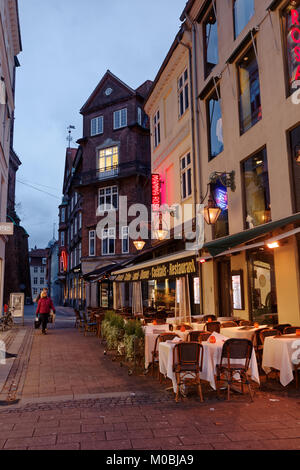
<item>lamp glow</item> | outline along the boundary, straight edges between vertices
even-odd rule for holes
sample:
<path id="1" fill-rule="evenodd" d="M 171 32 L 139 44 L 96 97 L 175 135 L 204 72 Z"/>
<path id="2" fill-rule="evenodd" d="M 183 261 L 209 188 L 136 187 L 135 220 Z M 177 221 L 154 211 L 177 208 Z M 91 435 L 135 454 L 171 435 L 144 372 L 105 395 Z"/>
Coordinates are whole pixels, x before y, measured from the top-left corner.
<path id="1" fill-rule="evenodd" d="M 274 241 L 276 242 L 269 243 L 268 242 L 267 247 L 271 249 L 279 248 L 280 246 L 278 241 Z"/>
<path id="2" fill-rule="evenodd" d="M 138 251 L 140 251 L 144 248 L 145 244 L 145 241 L 143 240 L 139 237 L 139 239 L 134 241 L 133 243 L 135 247 Z"/>

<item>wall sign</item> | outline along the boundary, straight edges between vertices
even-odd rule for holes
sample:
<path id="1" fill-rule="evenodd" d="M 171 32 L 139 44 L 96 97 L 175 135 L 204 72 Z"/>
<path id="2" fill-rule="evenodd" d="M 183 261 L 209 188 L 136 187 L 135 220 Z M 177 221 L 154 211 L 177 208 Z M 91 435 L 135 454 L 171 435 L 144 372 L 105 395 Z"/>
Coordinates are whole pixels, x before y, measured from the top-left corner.
<path id="1" fill-rule="evenodd" d="M 0 223 L 0 235 L 8 235 L 10 236 L 14 234 L 14 224 L 12 223 Z"/>
<path id="2" fill-rule="evenodd" d="M 10 300 L 9 304 L 13 318 L 23 318 L 23 324 L 24 322 L 24 300 L 25 294 L 23 293 L 11 293 L 10 296 Z"/>
<path id="3" fill-rule="evenodd" d="M 160 209 L 161 203 L 161 184 L 160 175 L 158 174 L 152 174 L 152 211 L 157 213 Z"/>
<path id="4" fill-rule="evenodd" d="M 233 305 L 233 309 L 236 310 L 243 310 L 245 309 L 244 302 L 244 295 L 243 274 L 243 270 L 238 270 L 240 271 L 232 271 L 231 275 L 232 281 L 232 289 Z"/>
<path id="5" fill-rule="evenodd" d="M 122 274 L 117 275 L 113 280 L 120 282 L 132 282 L 146 280 L 166 279 L 180 277 L 184 276 L 188 274 L 197 274 L 197 262 L 195 257 L 190 257 L 192 258 L 187 258 L 182 261 L 173 261 L 152 266 L 152 267 L 141 269 Z"/>

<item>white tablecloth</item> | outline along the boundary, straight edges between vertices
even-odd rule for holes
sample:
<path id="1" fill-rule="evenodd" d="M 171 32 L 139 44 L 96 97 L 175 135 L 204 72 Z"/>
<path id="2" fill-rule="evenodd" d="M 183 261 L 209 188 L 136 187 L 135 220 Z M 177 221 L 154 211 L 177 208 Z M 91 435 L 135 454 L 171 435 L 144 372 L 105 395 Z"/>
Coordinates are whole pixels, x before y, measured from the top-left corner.
<path id="1" fill-rule="evenodd" d="M 256 330 L 263 328 L 267 328 L 267 325 L 263 325 L 258 328 L 244 329 L 242 328 L 244 327 L 237 327 L 221 328 L 220 333 L 229 338 L 233 338 L 244 339 L 252 340 L 254 334 Z"/>
<path id="2" fill-rule="evenodd" d="M 216 343 L 202 342 L 203 350 L 203 366 L 202 371 L 200 374 L 200 379 L 208 382 L 215 391 L 216 389 L 215 377 L 216 373 L 216 365 L 220 363 L 223 345 L 227 338 L 219 334 L 213 334 L 216 338 Z M 159 362 L 160 372 L 166 377 L 172 380 L 173 389 L 176 394 L 177 388 L 176 377 L 173 371 L 173 348 L 175 347 L 175 343 L 166 342 L 164 343 L 160 343 L 159 348 Z M 256 357 L 254 349 L 253 348 L 249 369 L 249 373 L 252 379 L 258 383 L 260 383 L 259 375 Z M 240 360 L 235 361 L 240 363 Z"/>
<path id="3" fill-rule="evenodd" d="M 293 361 L 300 361 L 300 339 L 295 338 L 295 335 L 288 335 L 284 338 L 266 337 L 264 341 L 262 364 L 262 368 L 267 373 L 271 372 L 271 367 L 280 371 L 280 381 L 283 386 L 288 385 L 294 378 L 293 374 L 294 366 Z"/>
<path id="4" fill-rule="evenodd" d="M 146 331 L 145 332 L 145 369 L 147 369 L 152 361 L 152 351 L 154 351 L 155 343 L 156 338 L 162 333 L 174 333 L 178 335 L 182 340 L 186 341 L 189 331 L 184 332 L 178 331 L 176 331 L 170 332 L 168 326 L 165 325 L 165 329 L 161 328 L 153 327 L 152 331 L 147 327 Z M 163 326 L 162 324 L 161 327 Z"/>

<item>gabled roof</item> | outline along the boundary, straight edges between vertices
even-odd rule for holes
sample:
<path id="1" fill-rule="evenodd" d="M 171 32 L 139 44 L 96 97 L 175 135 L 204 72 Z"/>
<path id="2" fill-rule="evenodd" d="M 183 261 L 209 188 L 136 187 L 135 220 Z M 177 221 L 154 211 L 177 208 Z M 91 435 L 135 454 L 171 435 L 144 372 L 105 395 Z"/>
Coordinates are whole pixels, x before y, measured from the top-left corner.
<path id="1" fill-rule="evenodd" d="M 97 86 L 89 97 L 85 104 L 83 106 L 80 111 L 80 113 L 84 113 L 89 107 L 91 103 L 96 96 L 97 95 L 104 84 L 109 78 L 113 80 L 114 81 L 118 82 L 118 84 L 129 92 L 130 94 L 134 95 L 136 94 L 135 90 L 134 90 L 116 76 L 109 70 L 107 70 L 107 71 Z"/>

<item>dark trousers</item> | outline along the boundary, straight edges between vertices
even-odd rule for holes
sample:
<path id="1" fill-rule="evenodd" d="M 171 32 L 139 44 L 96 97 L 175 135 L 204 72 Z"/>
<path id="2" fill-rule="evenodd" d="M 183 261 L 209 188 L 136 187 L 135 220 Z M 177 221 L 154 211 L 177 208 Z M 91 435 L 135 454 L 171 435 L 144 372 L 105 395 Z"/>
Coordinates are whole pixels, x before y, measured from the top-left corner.
<path id="1" fill-rule="evenodd" d="M 39 316 L 40 322 L 42 326 L 42 330 L 45 331 L 47 328 L 47 324 L 49 320 L 49 314 L 39 314 Z"/>

